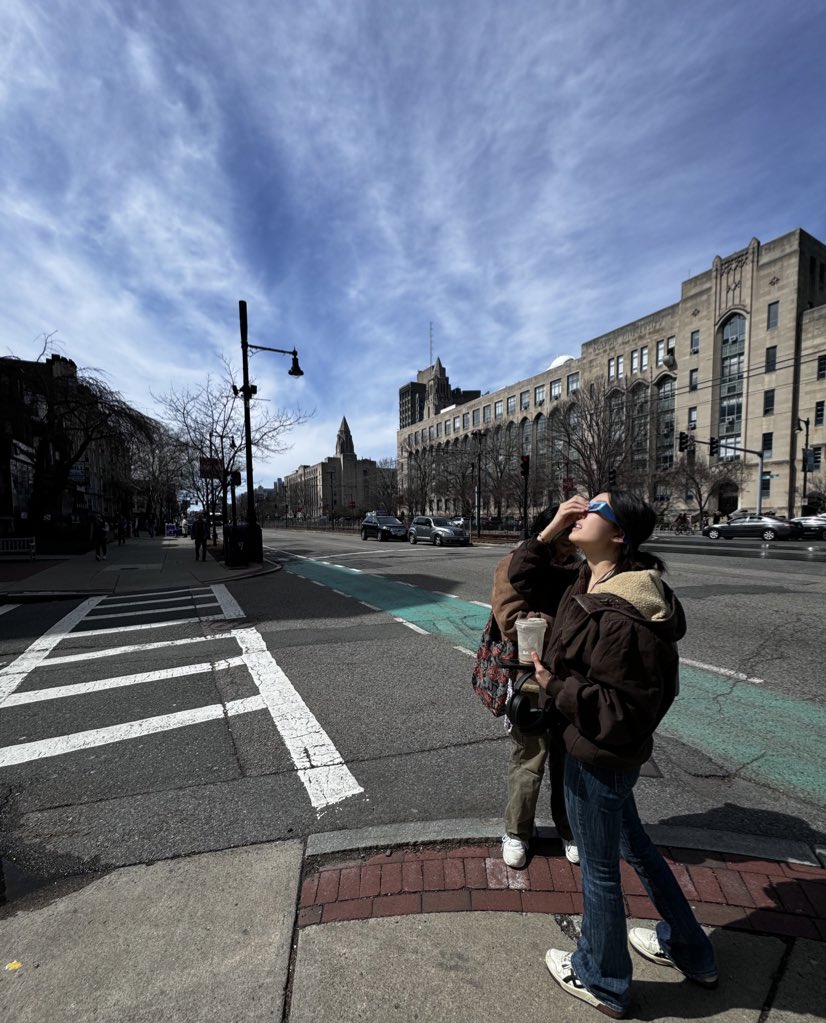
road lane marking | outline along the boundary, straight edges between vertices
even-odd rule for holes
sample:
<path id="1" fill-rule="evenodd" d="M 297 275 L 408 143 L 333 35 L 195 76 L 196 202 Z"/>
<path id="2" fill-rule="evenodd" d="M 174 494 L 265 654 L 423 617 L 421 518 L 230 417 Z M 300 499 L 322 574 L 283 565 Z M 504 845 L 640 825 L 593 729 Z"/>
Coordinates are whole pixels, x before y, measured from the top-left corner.
<path id="1" fill-rule="evenodd" d="M 215 584 L 211 587 L 226 619 L 240 619 L 246 617 L 240 606 L 224 584 Z"/>
<path id="2" fill-rule="evenodd" d="M 179 603 L 192 599 L 196 599 L 200 596 L 205 598 L 209 593 L 197 594 L 193 593 L 185 596 L 177 596 L 144 600 L 139 600 L 127 602 L 111 603 L 108 597 L 101 606 L 101 608 L 121 608 L 144 607 L 148 605 Z M 170 606 L 169 610 L 174 610 Z M 163 607 L 158 610 L 164 610 Z"/>
<path id="3" fill-rule="evenodd" d="M 55 646 L 85 617 L 87 613 L 101 602 L 103 596 L 95 596 L 88 599 L 77 606 L 40 636 L 14 660 L 0 670 L 0 704 L 22 684 L 28 674 L 44 661 Z"/>
<path id="4" fill-rule="evenodd" d="M 172 611 L 176 613 L 182 612 L 186 610 L 197 610 L 198 608 L 215 607 L 216 600 L 209 600 L 203 603 L 191 603 L 185 606 L 162 608 L 152 608 L 135 611 L 121 612 L 90 615 L 86 620 L 92 622 L 100 621 L 105 619 L 128 618 L 134 618 L 143 615 L 149 615 L 162 613 L 165 611 Z"/>
<path id="5" fill-rule="evenodd" d="M 17 604 L 9 604 L 0 606 L 0 615 L 8 612 L 13 610 L 19 606 L 21 606 Z"/>
<path id="6" fill-rule="evenodd" d="M 164 649 L 191 644 L 224 640 L 232 638 L 232 632 L 219 634 L 184 638 L 180 639 L 128 645 L 97 650 L 86 651 L 67 655 L 57 655 L 42 662 L 41 667 L 47 667 L 87 660 L 91 660 L 142 652 Z M 79 635 L 88 635 L 87 632 Z M 190 623 L 195 620 L 191 618 Z"/>
<path id="7" fill-rule="evenodd" d="M 155 591 L 142 591 L 138 594 L 134 593 L 130 594 L 113 594 L 105 598 L 106 602 L 115 601 L 129 601 L 139 597 L 143 599 L 148 597 L 169 598 L 176 594 L 196 594 L 204 592 L 209 592 L 211 588 L 208 586 L 202 586 L 183 589 L 175 589 Z"/>
<path id="8" fill-rule="evenodd" d="M 761 678 L 752 677 L 745 674 L 721 667 L 683 658 L 680 658 L 680 664 L 712 672 L 727 677 L 756 684 L 762 684 L 766 681 Z"/>
<path id="9" fill-rule="evenodd" d="M 132 674 L 44 689 L 13 693 L 5 700 L 4 707 L 18 706 L 68 697 L 84 695 L 137 684 L 185 677 L 217 671 L 244 665 L 242 656 L 235 657 Z"/>
<path id="10" fill-rule="evenodd" d="M 72 633 L 72 638 L 108 635 L 134 631 L 145 631 L 182 625 L 190 625 L 210 621 L 227 620 L 227 616 L 223 613 L 211 615 L 205 615 L 169 621 L 146 623 L 99 629 L 80 630 Z M 94 619 L 86 619 L 90 621 Z"/>
<path id="11" fill-rule="evenodd" d="M 22 743 L 0 749 L 0 768 L 7 767 L 84 750 L 105 745 L 224 718 L 225 714 L 232 715 L 267 709 L 265 702 L 260 696 L 232 701 L 225 706 L 221 704 L 210 705 L 120 724 L 27 743 Z"/>
<path id="12" fill-rule="evenodd" d="M 316 811 L 364 791 L 346 766 L 340 754 L 320 724 L 269 651 L 263 638 L 254 628 L 232 630 L 240 646 L 246 665 L 268 708 L 274 723 L 291 756 Z"/>
<path id="13" fill-rule="evenodd" d="M 454 649 L 462 653 L 474 658 L 476 657 L 476 653 L 464 647 L 460 646 L 454 646 Z"/>
<path id="14" fill-rule="evenodd" d="M 429 635 L 428 632 L 415 624 L 400 617 L 393 616 L 393 620 L 409 628 L 416 633 L 423 635 Z"/>

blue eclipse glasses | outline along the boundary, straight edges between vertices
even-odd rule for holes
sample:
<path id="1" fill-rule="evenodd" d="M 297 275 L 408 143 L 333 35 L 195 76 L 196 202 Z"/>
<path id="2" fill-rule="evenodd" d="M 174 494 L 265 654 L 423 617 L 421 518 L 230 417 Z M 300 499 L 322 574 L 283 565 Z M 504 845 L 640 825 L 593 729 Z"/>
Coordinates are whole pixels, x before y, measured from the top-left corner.
<path id="1" fill-rule="evenodd" d="M 586 513 L 595 513 L 616 526 L 623 532 L 623 542 L 627 544 L 625 533 L 613 510 L 607 501 L 593 500 L 588 502 L 586 509 Z"/>

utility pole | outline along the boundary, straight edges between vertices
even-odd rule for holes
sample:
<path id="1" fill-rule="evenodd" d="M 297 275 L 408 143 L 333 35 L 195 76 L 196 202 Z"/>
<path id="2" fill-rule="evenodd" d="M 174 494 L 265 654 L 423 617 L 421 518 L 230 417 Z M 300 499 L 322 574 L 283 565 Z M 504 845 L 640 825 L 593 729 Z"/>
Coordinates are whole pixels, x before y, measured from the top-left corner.
<path id="1" fill-rule="evenodd" d="M 803 457 L 803 482 L 801 508 L 801 514 L 806 514 L 807 501 L 808 481 L 809 459 L 810 455 L 809 448 L 809 438 L 810 418 L 803 420 L 797 418 L 796 432 L 800 432 L 805 429 Z"/>

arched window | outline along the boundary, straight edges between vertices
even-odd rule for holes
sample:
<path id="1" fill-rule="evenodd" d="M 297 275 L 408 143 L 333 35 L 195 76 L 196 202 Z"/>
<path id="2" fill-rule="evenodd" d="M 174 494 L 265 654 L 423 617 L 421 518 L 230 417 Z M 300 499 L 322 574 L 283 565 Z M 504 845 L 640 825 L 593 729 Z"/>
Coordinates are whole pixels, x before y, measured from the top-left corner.
<path id="1" fill-rule="evenodd" d="M 531 451 L 532 429 L 532 425 L 530 420 L 526 418 L 521 421 L 520 428 L 520 454 L 526 455 L 530 455 Z"/>

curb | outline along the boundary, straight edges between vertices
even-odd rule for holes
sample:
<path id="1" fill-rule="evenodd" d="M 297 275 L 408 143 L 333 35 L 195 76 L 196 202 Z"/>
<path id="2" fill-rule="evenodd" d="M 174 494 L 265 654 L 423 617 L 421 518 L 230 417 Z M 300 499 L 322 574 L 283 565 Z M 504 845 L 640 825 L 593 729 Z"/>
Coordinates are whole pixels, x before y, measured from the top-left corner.
<path id="1" fill-rule="evenodd" d="M 555 829 L 542 825 L 525 869 L 513 870 L 501 860 L 501 821 L 442 821 L 311 835 L 307 841 L 297 919 L 298 929 L 333 922 L 440 912 L 485 911 L 577 915 L 582 913 L 581 874 L 562 855 Z M 826 942 L 826 870 L 806 844 L 730 834 L 650 827 L 651 832 L 702 924 L 761 934 Z M 621 869 L 626 914 L 632 918 L 654 919 L 658 916 L 635 872 L 623 862 Z M 763 855 L 707 849 L 712 835 L 724 839 L 728 845 L 754 849 L 762 843 Z M 691 845 L 675 844 L 690 839 Z"/>

